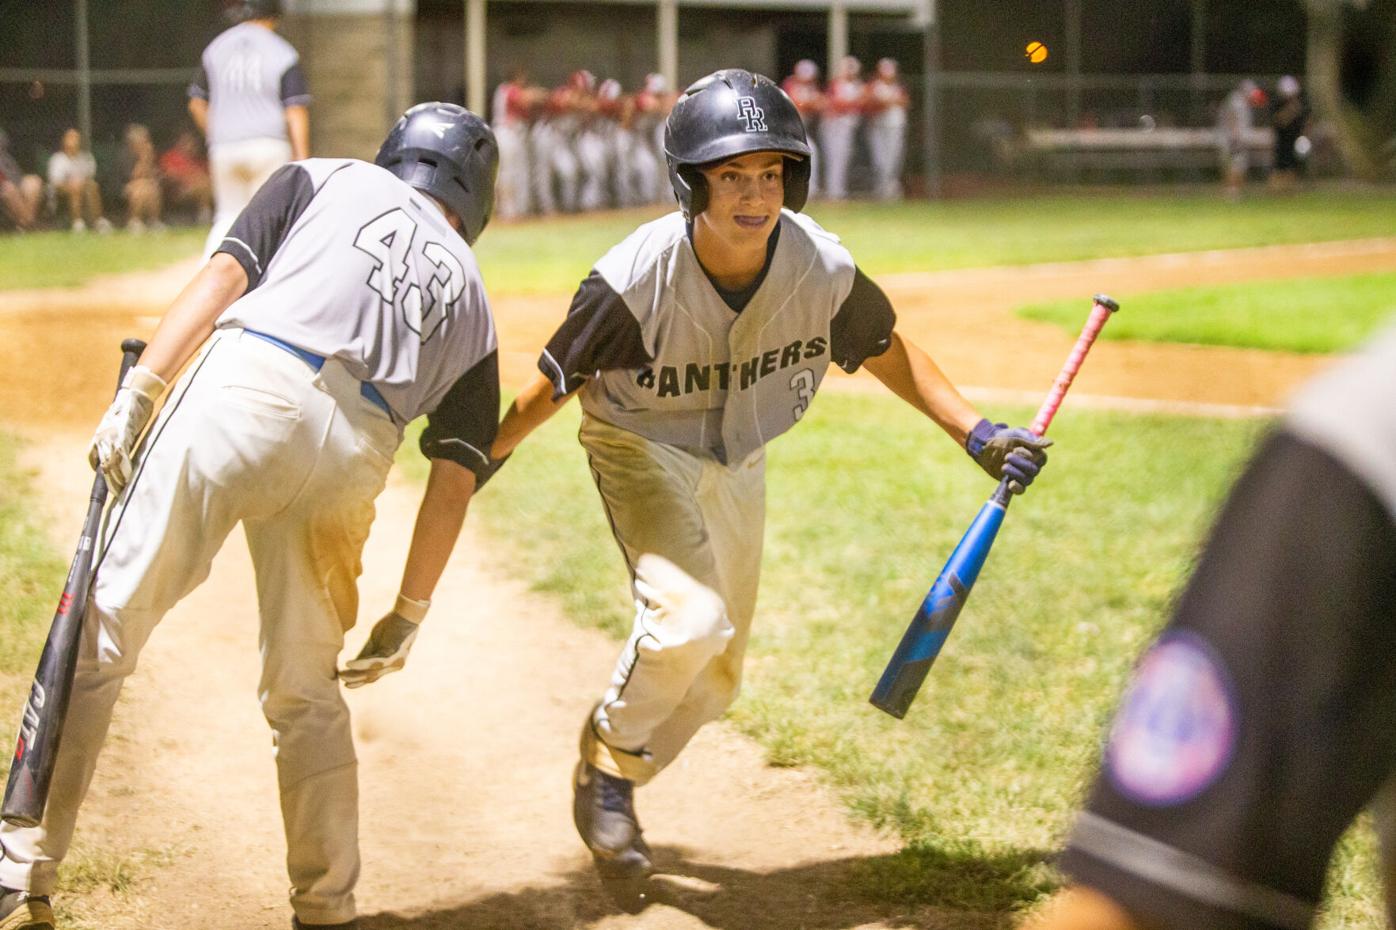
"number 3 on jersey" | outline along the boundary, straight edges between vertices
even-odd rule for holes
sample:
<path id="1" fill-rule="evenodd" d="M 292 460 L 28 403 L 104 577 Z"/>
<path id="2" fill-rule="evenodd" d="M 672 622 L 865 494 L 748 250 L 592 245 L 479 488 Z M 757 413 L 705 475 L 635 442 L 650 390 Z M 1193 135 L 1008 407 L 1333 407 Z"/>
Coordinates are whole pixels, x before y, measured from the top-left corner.
<path id="1" fill-rule="evenodd" d="M 445 319 L 444 309 L 461 297 L 465 275 L 459 260 L 446 246 L 434 241 L 426 241 L 419 251 L 420 257 L 432 266 L 434 272 L 426 284 L 426 298 L 416 280 L 403 286 L 409 274 L 417 269 L 412 249 L 418 226 L 401 208 L 395 208 L 364 225 L 355 236 L 354 246 L 374 259 L 375 264 L 366 283 L 384 300 L 401 313 L 404 323 L 425 343 L 432 337 Z"/>
<path id="2" fill-rule="evenodd" d="M 794 420 L 799 421 L 813 400 L 815 385 L 815 377 L 813 371 L 809 369 L 801 369 L 795 373 L 790 382 L 790 387 L 797 393 L 797 402 L 793 410 Z"/>

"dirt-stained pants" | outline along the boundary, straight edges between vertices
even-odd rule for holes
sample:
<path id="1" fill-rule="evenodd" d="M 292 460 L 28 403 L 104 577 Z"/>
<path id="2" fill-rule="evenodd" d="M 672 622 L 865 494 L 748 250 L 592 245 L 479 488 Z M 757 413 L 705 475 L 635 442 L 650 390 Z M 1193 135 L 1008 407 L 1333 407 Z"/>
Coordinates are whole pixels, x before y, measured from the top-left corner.
<path id="1" fill-rule="evenodd" d="M 702 725 L 720 716 L 738 695 L 744 654 L 756 601 L 764 528 L 764 450 L 731 467 L 584 416 L 580 436 L 612 528 L 631 572 L 637 610 L 634 629 L 617 662 L 609 688 L 595 711 L 582 749 L 586 759 L 604 770 L 643 785 L 673 760 Z"/>
<path id="2" fill-rule="evenodd" d="M 238 216 L 246 207 L 256 192 L 276 170 L 291 160 L 292 148 L 288 141 L 269 138 L 258 138 L 212 145 L 209 151 L 209 167 L 214 203 L 214 216 L 203 254 L 204 259 L 212 255 Z"/>
<path id="3" fill-rule="evenodd" d="M 136 475 L 108 517 L 106 540 L 88 609 L 72 695 L 43 822 L 37 828 L 1 828 L 0 885 L 50 894 L 110 723 L 113 705 L 151 631 L 167 611 L 207 577 L 214 556 L 236 524 L 243 522 L 256 572 L 262 664 L 259 697 L 273 737 L 288 851 L 292 906 L 303 923 L 341 923 L 355 917 L 353 890 L 360 869 L 357 842 L 357 770 L 349 718 L 335 675 L 344 632 L 355 623 L 360 555 L 401 433 L 384 412 L 359 395 L 360 384 L 332 359 L 318 373 L 287 351 L 238 330 L 221 330 L 175 388 L 144 442 Z"/>

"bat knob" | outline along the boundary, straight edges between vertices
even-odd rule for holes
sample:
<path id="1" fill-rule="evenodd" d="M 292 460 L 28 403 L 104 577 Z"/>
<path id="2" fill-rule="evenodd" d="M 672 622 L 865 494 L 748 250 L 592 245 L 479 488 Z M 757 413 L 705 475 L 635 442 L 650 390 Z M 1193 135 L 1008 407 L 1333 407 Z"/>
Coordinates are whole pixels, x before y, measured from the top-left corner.
<path id="1" fill-rule="evenodd" d="M 1113 313 L 1119 311 L 1119 303 L 1107 295 L 1103 294 L 1098 294 L 1093 297 L 1094 302 L 1106 308 Z"/>
<path id="2" fill-rule="evenodd" d="M 122 341 L 121 346 L 122 352 L 139 356 L 146 349 L 146 343 L 142 340 L 135 338 L 129 338 Z"/>

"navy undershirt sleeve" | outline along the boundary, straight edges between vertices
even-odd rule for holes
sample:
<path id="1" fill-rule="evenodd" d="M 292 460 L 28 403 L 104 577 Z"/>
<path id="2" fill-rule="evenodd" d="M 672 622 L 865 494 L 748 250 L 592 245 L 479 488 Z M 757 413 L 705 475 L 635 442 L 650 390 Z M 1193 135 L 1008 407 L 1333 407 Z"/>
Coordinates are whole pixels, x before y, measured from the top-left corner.
<path id="1" fill-rule="evenodd" d="M 495 472 L 488 455 L 496 435 L 499 420 L 500 400 L 497 352 L 492 351 L 456 381 L 435 410 L 428 414 L 428 424 L 420 437 L 419 448 L 428 459 L 448 459 L 469 469 L 477 475 L 477 490 Z"/>
<path id="2" fill-rule="evenodd" d="M 538 362 L 539 370 L 553 382 L 555 399 L 565 396 L 580 387 L 582 382 L 598 371 L 641 367 L 652 360 L 644 346 L 639 323 L 624 301 L 597 271 L 593 270 L 581 284 L 575 294 L 567 317 L 548 342 Z"/>
<path id="3" fill-rule="evenodd" d="M 309 104 L 312 99 L 304 73 L 298 62 L 289 67 L 283 74 L 280 81 L 280 98 L 283 106 L 304 106 Z"/>
<path id="4" fill-rule="evenodd" d="M 867 358 L 880 355 L 889 348 L 896 317 L 890 302 L 883 291 L 859 269 L 855 269 L 853 286 L 831 322 L 831 359 L 847 373 L 855 372 Z"/>

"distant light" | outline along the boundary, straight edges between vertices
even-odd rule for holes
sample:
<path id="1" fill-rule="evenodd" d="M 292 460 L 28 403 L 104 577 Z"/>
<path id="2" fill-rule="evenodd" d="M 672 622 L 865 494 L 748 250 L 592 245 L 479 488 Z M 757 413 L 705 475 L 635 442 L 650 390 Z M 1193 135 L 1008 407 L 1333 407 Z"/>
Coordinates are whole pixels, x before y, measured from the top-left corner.
<path id="1" fill-rule="evenodd" d="M 1043 43 L 1036 41 L 1032 41 L 1026 46 L 1025 55 L 1032 64 L 1039 64 L 1045 61 L 1048 57 L 1048 49 Z"/>

